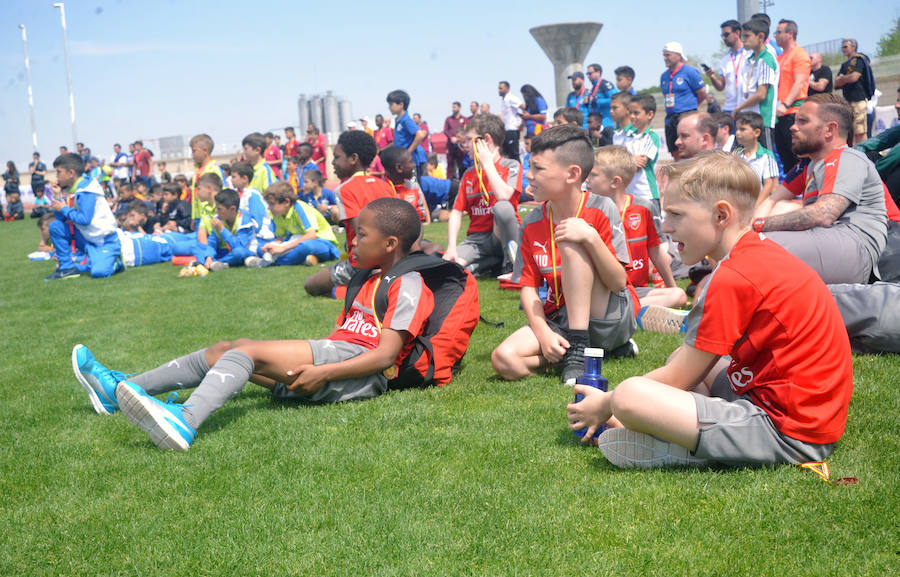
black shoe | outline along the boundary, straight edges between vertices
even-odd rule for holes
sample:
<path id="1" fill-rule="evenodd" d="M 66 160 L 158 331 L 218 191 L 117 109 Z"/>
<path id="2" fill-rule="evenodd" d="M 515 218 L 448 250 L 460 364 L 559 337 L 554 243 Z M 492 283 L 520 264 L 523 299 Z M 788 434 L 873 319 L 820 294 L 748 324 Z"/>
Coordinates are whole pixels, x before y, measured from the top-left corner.
<path id="1" fill-rule="evenodd" d="M 609 352 L 609 358 L 623 358 L 636 357 L 639 351 L 637 343 L 633 339 L 629 339 L 626 343 L 617 347 Z"/>
<path id="2" fill-rule="evenodd" d="M 570 347 L 567 349 L 562 362 L 563 366 L 561 374 L 561 380 L 564 384 L 572 386 L 576 383 L 576 379 L 584 374 L 584 368 L 585 364 L 584 357 L 584 350 L 587 343 L 573 340 L 570 340 Z"/>
<path id="3" fill-rule="evenodd" d="M 80 276 L 80 272 L 74 268 L 70 268 L 68 269 L 58 269 L 52 274 L 44 278 L 45 282 L 46 281 L 69 278 L 76 278 Z"/>

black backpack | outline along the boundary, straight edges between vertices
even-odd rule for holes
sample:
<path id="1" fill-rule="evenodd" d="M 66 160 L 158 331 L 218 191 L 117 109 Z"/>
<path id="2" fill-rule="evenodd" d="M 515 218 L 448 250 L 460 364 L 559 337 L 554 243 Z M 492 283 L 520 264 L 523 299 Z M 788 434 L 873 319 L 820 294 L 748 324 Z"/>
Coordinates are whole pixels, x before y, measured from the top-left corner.
<path id="1" fill-rule="evenodd" d="M 421 333 L 414 336 L 413 346 L 407 355 L 402 358 L 398 371 L 388 384 L 390 389 L 400 389 L 448 384 L 459 369 L 473 331 L 479 320 L 480 312 L 477 283 L 473 275 L 455 263 L 420 252 L 414 252 L 395 264 L 384 277 L 377 290 L 374 298 L 376 314 L 379 320 L 383 320 L 388 304 L 388 292 L 392 282 L 408 272 L 418 271 L 434 297 L 434 307 Z M 375 269 L 358 270 L 348 284 L 345 299 L 345 315 L 349 311 L 358 292 Z"/>

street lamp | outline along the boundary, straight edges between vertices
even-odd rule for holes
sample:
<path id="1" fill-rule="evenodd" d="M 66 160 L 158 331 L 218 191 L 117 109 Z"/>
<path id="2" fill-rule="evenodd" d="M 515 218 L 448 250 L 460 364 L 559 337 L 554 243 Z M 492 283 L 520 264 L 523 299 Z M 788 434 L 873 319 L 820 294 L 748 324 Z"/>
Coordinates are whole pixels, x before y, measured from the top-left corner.
<path id="1" fill-rule="evenodd" d="M 69 60 L 69 52 L 67 36 L 67 30 L 64 3 L 60 2 L 52 5 L 60 10 L 62 30 L 63 34 L 65 61 L 67 77 L 67 81 L 69 100 L 69 105 L 72 127 L 73 149 L 77 148 L 76 144 L 78 140 L 77 135 L 75 116 L 74 95 L 72 85 L 71 74 Z"/>
<path id="2" fill-rule="evenodd" d="M 18 26 L 22 33 L 22 39 L 24 48 L 26 77 L 27 85 L 27 93 L 30 110 L 30 116 L 32 132 L 33 148 L 34 152 L 38 151 L 37 139 L 33 93 L 30 72 L 30 63 L 27 46 L 27 41 L 26 28 L 24 24 L 19 24 Z"/>

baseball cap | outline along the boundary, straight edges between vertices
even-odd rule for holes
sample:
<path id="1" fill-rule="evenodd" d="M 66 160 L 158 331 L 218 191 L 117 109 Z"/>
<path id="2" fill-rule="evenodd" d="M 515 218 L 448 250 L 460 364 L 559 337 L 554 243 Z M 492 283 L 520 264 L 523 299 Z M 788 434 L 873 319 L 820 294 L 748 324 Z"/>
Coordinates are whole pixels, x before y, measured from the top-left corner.
<path id="1" fill-rule="evenodd" d="M 577 71 L 566 77 L 569 79 L 575 78 L 579 78 L 584 79 L 585 77 L 582 71 Z"/>
<path id="2" fill-rule="evenodd" d="M 663 50 L 670 52 L 677 53 L 683 55 L 684 53 L 682 46 L 679 42 L 673 42 L 669 42 L 664 45 Z"/>

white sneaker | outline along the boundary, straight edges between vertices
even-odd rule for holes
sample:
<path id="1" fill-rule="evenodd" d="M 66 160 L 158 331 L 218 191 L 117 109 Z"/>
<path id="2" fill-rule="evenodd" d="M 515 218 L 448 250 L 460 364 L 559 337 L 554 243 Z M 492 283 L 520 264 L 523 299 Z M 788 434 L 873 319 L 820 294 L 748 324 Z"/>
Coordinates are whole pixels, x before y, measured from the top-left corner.
<path id="1" fill-rule="evenodd" d="M 608 428 L 597 438 L 597 444 L 603 454 L 609 462 L 618 467 L 625 468 L 651 468 L 669 466 L 702 466 L 709 462 L 705 459 L 693 457 L 688 449 L 674 443 L 660 439 L 650 434 L 632 431 L 623 427 Z"/>
<path id="2" fill-rule="evenodd" d="M 209 269 L 210 272 L 216 272 L 224 270 L 229 268 L 229 264 L 225 262 L 219 261 L 213 261 L 210 266 Z"/>
<path id="3" fill-rule="evenodd" d="M 261 268 L 269 266 L 270 263 L 262 258 L 255 256 L 248 256 L 244 261 L 244 266 L 250 268 Z"/>
<path id="4" fill-rule="evenodd" d="M 649 305 L 641 308 L 636 319 L 638 325 L 642 330 L 670 334 L 686 333 L 688 328 L 687 319 L 689 311 L 669 308 L 657 305 Z"/>

